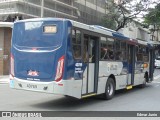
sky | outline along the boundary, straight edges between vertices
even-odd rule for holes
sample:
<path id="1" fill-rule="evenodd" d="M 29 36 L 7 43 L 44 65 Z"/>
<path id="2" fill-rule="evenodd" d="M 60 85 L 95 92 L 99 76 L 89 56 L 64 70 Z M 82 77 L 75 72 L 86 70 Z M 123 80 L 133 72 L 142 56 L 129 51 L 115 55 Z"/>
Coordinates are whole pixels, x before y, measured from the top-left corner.
<path id="1" fill-rule="evenodd" d="M 150 2 L 149 6 L 146 7 L 150 8 L 154 8 L 158 2 L 159 4 L 160 2 L 160 0 L 144 0 L 145 1 L 149 1 Z M 139 22 L 143 22 L 145 20 L 143 18 L 145 17 L 142 17 L 148 13 L 148 11 L 144 12 L 145 11 L 142 12 L 138 15 L 136 16 L 139 18 L 135 19 L 139 21 Z M 134 1 L 130 4 L 135 4 L 143 0 L 133 0 Z"/>

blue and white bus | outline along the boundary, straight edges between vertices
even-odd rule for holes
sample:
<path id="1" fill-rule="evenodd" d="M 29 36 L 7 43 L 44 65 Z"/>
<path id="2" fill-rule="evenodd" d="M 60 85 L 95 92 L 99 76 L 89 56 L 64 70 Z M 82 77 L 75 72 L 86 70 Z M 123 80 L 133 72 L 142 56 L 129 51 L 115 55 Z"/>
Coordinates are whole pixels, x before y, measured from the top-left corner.
<path id="1" fill-rule="evenodd" d="M 34 19 L 22 20 L 14 23 L 12 39 L 11 54 L 10 86 L 11 88 L 58 94 L 75 97 L 79 99 L 95 95 L 99 95 L 102 94 L 105 99 L 110 99 L 114 96 L 115 90 L 124 89 L 131 89 L 133 86 L 140 85 L 144 87 L 146 83 L 153 80 L 153 68 L 154 66 L 152 58 L 154 51 L 146 42 L 131 39 L 115 31 L 99 26 L 93 26 L 66 19 L 56 18 L 36 18 Z"/>

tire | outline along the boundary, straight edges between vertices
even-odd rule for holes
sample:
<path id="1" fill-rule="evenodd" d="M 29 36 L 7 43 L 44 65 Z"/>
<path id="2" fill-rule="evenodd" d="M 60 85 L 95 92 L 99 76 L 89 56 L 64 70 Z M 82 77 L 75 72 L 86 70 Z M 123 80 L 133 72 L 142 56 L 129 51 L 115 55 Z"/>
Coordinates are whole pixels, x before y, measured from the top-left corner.
<path id="1" fill-rule="evenodd" d="M 115 93 L 115 83 L 113 79 L 111 78 L 110 77 L 107 81 L 105 89 L 104 98 L 105 100 L 109 100 L 112 99 Z"/>

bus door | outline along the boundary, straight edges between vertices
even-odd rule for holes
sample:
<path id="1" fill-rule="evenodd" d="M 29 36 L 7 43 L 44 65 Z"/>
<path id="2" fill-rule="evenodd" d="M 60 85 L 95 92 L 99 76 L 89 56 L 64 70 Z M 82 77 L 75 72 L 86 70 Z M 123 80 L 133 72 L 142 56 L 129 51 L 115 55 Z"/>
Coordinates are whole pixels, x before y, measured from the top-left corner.
<path id="1" fill-rule="evenodd" d="M 133 45 L 128 45 L 128 74 L 127 85 L 133 85 L 134 84 L 134 80 L 135 66 L 135 46 Z"/>
<path id="2" fill-rule="evenodd" d="M 82 91 L 82 95 L 84 95 L 92 93 L 96 93 L 97 89 L 98 81 L 97 82 L 98 78 L 98 63 L 99 59 L 98 54 L 98 46 L 99 48 L 98 39 L 100 38 L 96 37 L 87 35 L 84 35 L 83 38 L 84 38 L 83 45 L 83 61 L 85 66 L 85 70 L 83 74 L 83 80 Z"/>

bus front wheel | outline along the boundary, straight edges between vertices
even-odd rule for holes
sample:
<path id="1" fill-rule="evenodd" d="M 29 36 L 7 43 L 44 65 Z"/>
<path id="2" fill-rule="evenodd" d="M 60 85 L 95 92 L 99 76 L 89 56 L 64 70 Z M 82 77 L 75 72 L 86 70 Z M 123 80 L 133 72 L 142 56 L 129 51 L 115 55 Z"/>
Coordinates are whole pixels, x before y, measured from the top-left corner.
<path id="1" fill-rule="evenodd" d="M 112 99 L 114 95 L 115 91 L 115 83 L 113 79 L 111 78 L 110 77 L 107 81 L 104 95 L 104 99 L 107 100 Z"/>

